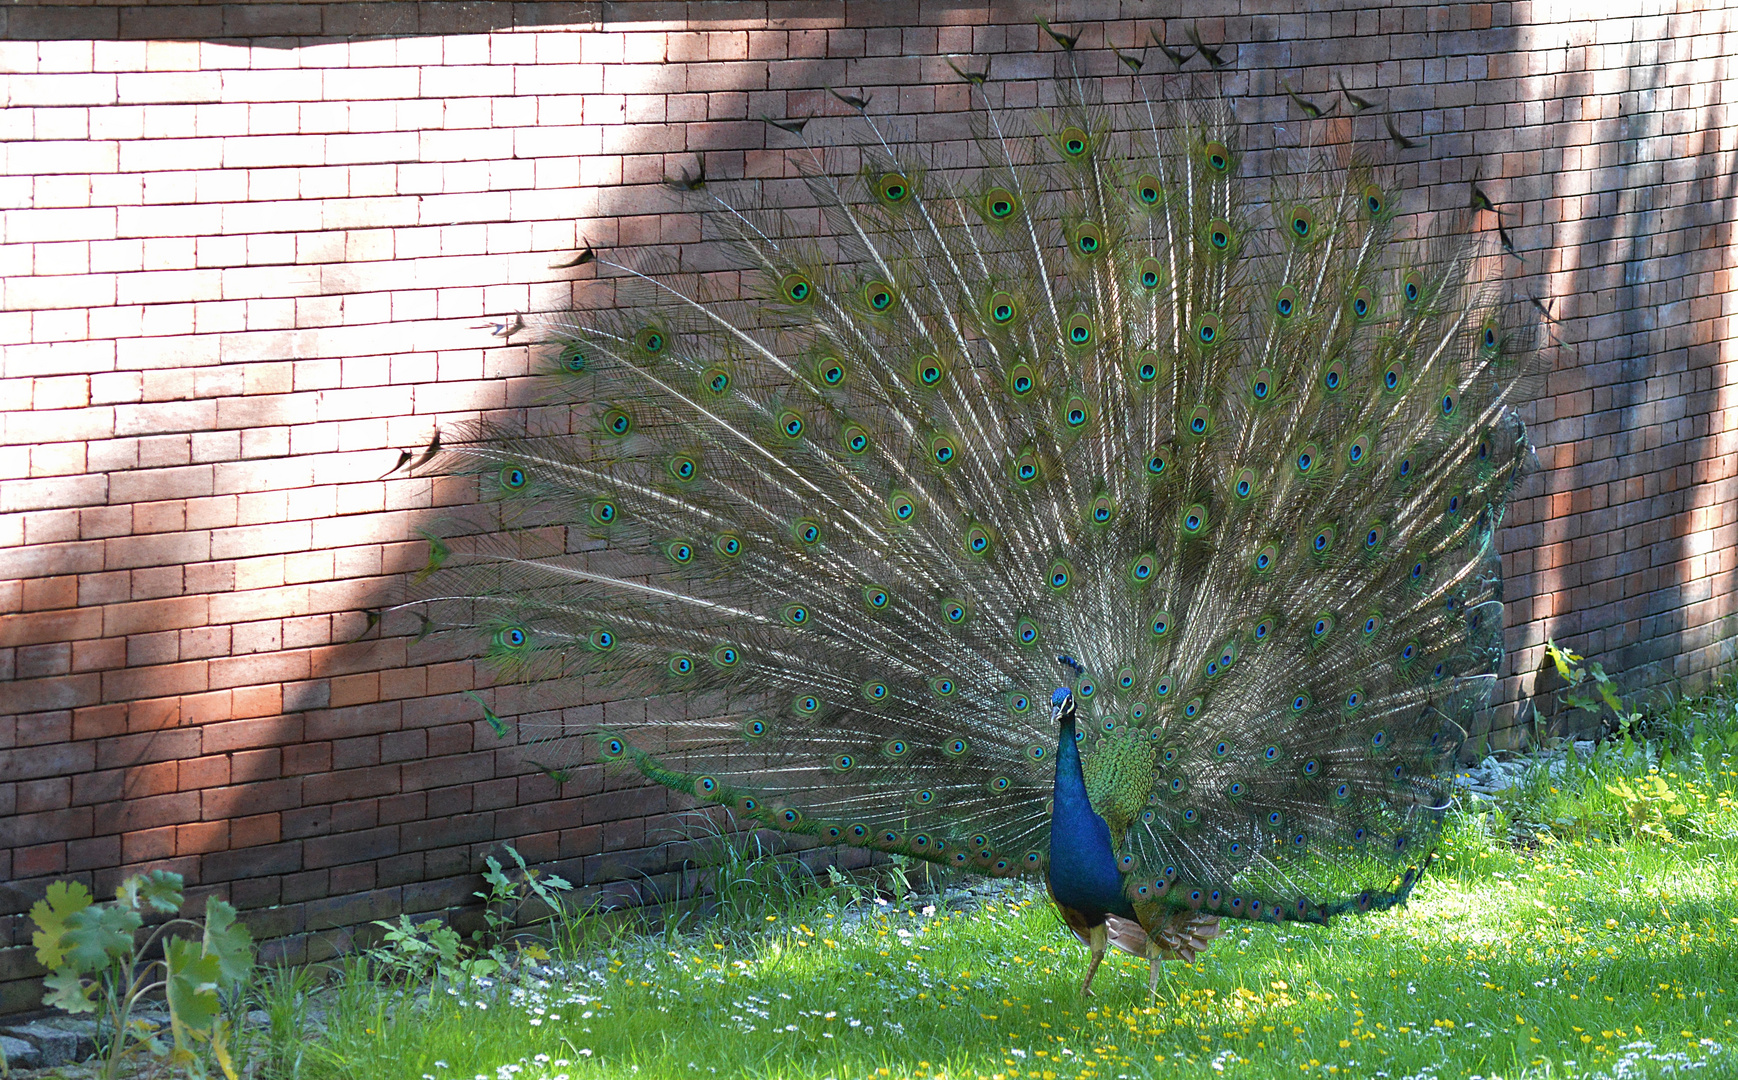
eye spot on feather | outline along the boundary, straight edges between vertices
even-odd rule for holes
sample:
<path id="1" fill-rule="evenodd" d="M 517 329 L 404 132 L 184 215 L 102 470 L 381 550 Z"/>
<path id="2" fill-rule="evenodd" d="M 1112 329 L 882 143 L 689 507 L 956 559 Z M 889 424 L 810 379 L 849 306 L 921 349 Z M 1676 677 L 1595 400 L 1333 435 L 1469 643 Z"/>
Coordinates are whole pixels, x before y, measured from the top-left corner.
<path id="1" fill-rule="evenodd" d="M 1009 711 L 1015 715 L 1025 715 L 1031 711 L 1031 700 L 1026 694 L 1015 693 L 1009 697 Z"/>
<path id="2" fill-rule="evenodd" d="M 957 626 L 965 622 L 969 613 L 967 605 L 962 601 L 955 599 L 947 599 L 942 602 L 941 610 L 944 620 L 951 626 Z"/>
<path id="3" fill-rule="evenodd" d="M 1354 439 L 1347 449 L 1347 464 L 1355 468 L 1363 465 L 1370 453 L 1370 437 L 1366 435 L 1361 435 Z"/>
<path id="4" fill-rule="evenodd" d="M 770 729 L 766 722 L 760 719 L 751 719 L 744 726 L 744 733 L 748 738 L 757 739 L 765 736 Z"/>
<path id="5" fill-rule="evenodd" d="M 1346 381 L 1345 366 L 1343 362 L 1336 360 L 1328 365 L 1322 375 L 1322 386 L 1330 393 L 1337 393 L 1343 389 Z"/>
<path id="6" fill-rule="evenodd" d="M 1090 148 L 1090 141 L 1086 131 L 1076 126 L 1070 126 L 1063 129 L 1058 138 L 1058 143 L 1064 155 L 1072 159 L 1078 159 L 1086 155 Z"/>
<path id="7" fill-rule="evenodd" d="M 1079 226 L 1074 237 L 1073 248 L 1080 256 L 1089 257 L 1097 255 L 1102 249 L 1105 243 L 1104 231 L 1098 224 L 1087 222 Z"/>
<path id="8" fill-rule="evenodd" d="M 1149 627 L 1151 634 L 1156 638 L 1164 638 L 1171 630 L 1171 616 L 1166 612 L 1159 612 L 1152 617 Z M 1161 685 L 1165 687 L 1158 692 L 1162 695 L 1168 692 L 1169 684 L 1161 680 Z"/>
<path id="9" fill-rule="evenodd" d="M 1039 629 L 1036 623 L 1028 618 L 1022 618 L 1017 625 L 1017 637 L 1022 645 L 1032 645 L 1039 639 Z"/>
<path id="10" fill-rule="evenodd" d="M 881 177 L 876 185 L 876 194 L 881 201 L 890 205 L 896 205 L 905 201 L 910 194 L 910 186 L 906 177 L 900 173 L 890 173 Z"/>
<path id="11" fill-rule="evenodd" d="M 842 385 L 846 378 L 846 370 L 842 362 L 834 357 L 823 357 L 817 362 L 816 369 L 819 379 L 825 386 L 834 387 Z"/>
<path id="12" fill-rule="evenodd" d="M 881 314 L 890 311 L 896 304 L 896 294 L 892 286 L 884 281 L 874 280 L 864 286 L 861 294 L 866 305 L 872 313 Z"/>
<path id="13" fill-rule="evenodd" d="M 1073 576 L 1070 564 L 1065 560 L 1057 560 L 1051 567 L 1048 573 L 1047 582 L 1052 591 L 1059 592 L 1066 591 L 1071 584 Z"/>
<path id="14" fill-rule="evenodd" d="M 821 707 L 821 701 L 815 696 L 806 694 L 797 696 L 793 701 L 793 710 L 800 716 L 804 718 L 810 718 L 817 714 Z"/>
<path id="15" fill-rule="evenodd" d="M 917 509 L 916 504 L 906 493 L 895 491 L 889 497 L 887 505 L 889 515 L 895 522 L 902 523 L 910 522 L 916 517 Z"/>
<path id="16" fill-rule="evenodd" d="M 982 205 L 986 216 L 996 222 L 1007 221 L 1015 215 L 1019 204 L 1014 195 L 1005 188 L 994 188 L 985 195 Z"/>
<path id="17" fill-rule="evenodd" d="M 1215 173 L 1224 174 L 1228 172 L 1231 164 L 1231 157 L 1229 149 L 1224 143 L 1217 141 L 1209 141 L 1202 149 L 1202 159 L 1207 168 Z"/>
<path id="18" fill-rule="evenodd" d="M 671 657 L 667 664 L 667 670 L 673 675 L 680 677 L 691 675 L 695 668 L 695 662 L 691 656 L 684 654 L 678 654 Z"/>
<path id="19" fill-rule="evenodd" d="M 1082 349 L 1092 346 L 1095 336 L 1095 325 L 1091 317 L 1084 313 L 1076 313 L 1069 318 L 1064 327 L 1064 338 L 1071 347 Z"/>
<path id="20" fill-rule="evenodd" d="M 1164 266 L 1155 258 L 1146 258 L 1140 265 L 1138 275 L 1138 281 L 1141 288 L 1149 292 L 1155 291 L 1164 281 Z"/>
<path id="21" fill-rule="evenodd" d="M 619 408 L 612 408 L 604 412 L 601 418 L 601 422 L 604 429 L 608 434 L 618 437 L 624 437 L 631 433 L 633 428 L 633 420 L 630 414 Z"/>
<path id="22" fill-rule="evenodd" d="M 1210 346 L 1216 344 L 1221 338 L 1221 320 L 1217 314 L 1209 312 L 1201 315 L 1196 328 L 1196 340 L 1204 346 Z"/>
<path id="23" fill-rule="evenodd" d="M 667 346 L 667 338 L 661 329 L 648 325 L 640 329 L 635 335 L 634 344 L 642 352 L 648 355 L 658 355 L 664 352 Z"/>
<path id="24" fill-rule="evenodd" d="M 794 441 L 801 437 L 805 429 L 805 423 L 801 415 L 794 412 L 787 411 L 780 414 L 778 421 L 778 426 L 781 433 L 786 439 Z"/>
<path id="25" fill-rule="evenodd" d="M 913 367 L 913 379 L 921 388 L 930 389 L 940 385 L 947 372 L 947 366 L 941 358 L 932 354 L 924 354 L 916 360 Z"/>
<path id="26" fill-rule="evenodd" d="M 990 321 L 997 326 L 1004 327 L 1013 323 L 1019 314 L 1019 305 L 1011 294 L 1004 292 L 999 292 L 992 295 L 989 306 Z"/>
<path id="27" fill-rule="evenodd" d="M 735 646 L 728 644 L 721 644 L 714 649 L 711 655 L 711 660 L 714 665 L 722 669 L 731 669 L 740 662 L 741 654 Z"/>
<path id="28" fill-rule="evenodd" d="M 999 775 L 991 779 L 987 786 L 992 793 L 1000 794 L 1008 790 L 1012 786 L 1009 777 Z"/>
<path id="29" fill-rule="evenodd" d="M 1402 286 L 1402 294 L 1405 302 L 1409 305 L 1415 304 L 1423 297 L 1425 284 L 1422 274 L 1415 270 L 1408 273 L 1404 276 Z"/>
<path id="30" fill-rule="evenodd" d="M 601 652 L 608 652 L 615 647 L 617 639 L 613 632 L 605 628 L 594 628 L 588 636 L 587 642 L 592 651 Z"/>
<path id="31" fill-rule="evenodd" d="M 1156 479 L 1162 477 L 1169 468 L 1172 452 L 1166 447 L 1160 449 L 1148 457 L 1147 464 L 1147 473 L 1150 478 Z"/>
<path id="32" fill-rule="evenodd" d="M 814 291 L 813 284 L 805 274 L 794 272 L 784 276 L 780 283 L 780 294 L 788 302 L 794 305 L 803 305 L 813 298 Z"/>
<path id="33" fill-rule="evenodd" d="M 522 490 L 528 484 L 528 475 L 522 467 L 509 465 L 501 470 L 500 477 L 500 483 L 503 488 L 510 491 Z"/>
<path id="34" fill-rule="evenodd" d="M 1142 204 L 1149 207 L 1156 206 L 1162 198 L 1162 187 L 1157 177 L 1150 174 L 1144 174 L 1136 180 L 1135 189 L 1137 200 Z"/>

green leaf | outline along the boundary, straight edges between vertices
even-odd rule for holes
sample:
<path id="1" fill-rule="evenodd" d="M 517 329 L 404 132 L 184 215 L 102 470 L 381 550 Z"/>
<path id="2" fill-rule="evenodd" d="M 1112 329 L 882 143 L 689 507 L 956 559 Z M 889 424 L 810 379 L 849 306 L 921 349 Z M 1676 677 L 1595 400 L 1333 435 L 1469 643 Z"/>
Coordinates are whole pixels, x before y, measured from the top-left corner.
<path id="1" fill-rule="evenodd" d="M 60 969 L 53 972 L 44 979 L 45 993 L 43 999 L 44 1005 L 60 1008 L 69 1014 L 92 1013 L 97 1012 L 97 1003 L 91 998 L 98 985 L 94 982 L 87 983 L 75 972 L 69 969 Z"/>
<path id="2" fill-rule="evenodd" d="M 45 898 L 32 906 L 28 915 L 38 928 L 31 936 L 38 962 L 45 968 L 52 970 L 61 967 L 64 961 L 66 945 L 62 938 L 67 929 L 67 918 L 91 905 L 93 897 L 81 883 L 57 881 L 47 887 Z"/>
<path id="3" fill-rule="evenodd" d="M 254 962 L 253 943 L 250 932 L 245 925 L 238 923 L 236 911 L 230 904 L 215 897 L 207 897 L 203 950 L 206 955 L 216 957 L 219 963 L 223 986 L 230 987 L 244 981 Z"/>
<path id="4" fill-rule="evenodd" d="M 222 978 L 222 964 L 218 957 L 204 952 L 200 944 L 189 939 L 175 938 L 166 942 L 165 953 L 167 972 L 165 992 L 173 1022 L 196 1032 L 207 1032 L 220 1012 L 220 1004 L 217 992 Z"/>
<path id="5" fill-rule="evenodd" d="M 143 923 L 139 912 L 111 903 L 87 906 L 67 919 L 67 930 L 62 939 L 67 955 L 67 961 L 80 971 L 94 971 L 107 966 L 111 958 L 130 958 L 134 950 L 134 934 Z"/>
<path id="6" fill-rule="evenodd" d="M 142 902 L 158 912 L 173 915 L 179 912 L 184 899 L 183 877 L 179 874 L 160 870 L 155 870 L 143 875 L 135 875 L 127 879 L 117 890 L 117 897 L 130 886 L 134 899 L 123 901 L 135 909 Z"/>
<path id="7" fill-rule="evenodd" d="M 1572 665 L 1580 662 L 1581 657 L 1571 651 L 1561 648 L 1553 640 L 1547 639 L 1547 650 L 1559 674 L 1563 679 L 1572 683 L 1580 682 L 1581 674 L 1573 669 Z"/>
<path id="8" fill-rule="evenodd" d="M 1621 698 L 1608 681 L 1601 681 L 1598 686 L 1600 696 L 1603 700 L 1613 711 L 1621 714 L 1623 711 Z"/>

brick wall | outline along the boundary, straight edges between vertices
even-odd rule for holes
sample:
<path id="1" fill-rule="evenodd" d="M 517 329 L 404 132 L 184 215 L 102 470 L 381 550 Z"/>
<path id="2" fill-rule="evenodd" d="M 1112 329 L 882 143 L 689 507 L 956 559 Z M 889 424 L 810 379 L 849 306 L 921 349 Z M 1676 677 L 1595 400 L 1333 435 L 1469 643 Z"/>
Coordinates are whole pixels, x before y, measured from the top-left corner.
<path id="1" fill-rule="evenodd" d="M 608 300 L 591 267 L 552 270 L 579 246 L 663 245 L 689 260 L 699 233 L 659 181 L 704 153 L 711 177 L 793 177 L 784 139 L 757 119 L 815 113 L 820 142 L 858 138 L 824 84 L 873 92 L 872 111 L 924 116 L 967 107 L 944 54 L 1008 54 L 991 88 L 1015 104 L 1033 99 L 1035 12 L 1078 30 L 1093 70 L 1115 71 L 1106 43 L 1135 48 L 1154 27 L 1179 44 L 1187 18 L 1236 57 L 1231 89 L 1258 145 L 1292 117 L 1278 81 L 1321 96 L 1337 71 L 1429 139 L 1397 164 L 1412 209 L 1461 206 L 1477 169 L 1526 261 L 1502 260 L 1504 274 L 1551 309 L 1549 368 L 1529 416 L 1543 463 L 1505 529 L 1514 671 L 1492 723 L 1507 738 L 1550 634 L 1645 682 L 1699 677 L 1729 660 L 1738 515 L 1738 349 L 1734 345 L 1738 15 L 1711 2 L 1634 4 L 1626 14 L 1590 21 L 1591 4 L 1349 5 L 1261 0 L 1014 2 L 481 3 L 10 4 L 0 10 L 0 209 L 0 883 L 0 1008 L 34 1004 L 23 911 L 51 878 L 74 877 L 103 889 L 135 867 L 167 867 L 236 902 L 289 959 L 326 956 L 368 919 L 462 903 L 483 854 L 508 841 L 604 896 L 680 888 L 663 789 L 619 789 L 588 768 L 559 788 L 493 735 L 464 691 L 483 685 L 469 662 L 411 651 L 406 626 L 364 618 L 424 556 L 414 529 L 456 493 L 391 468 L 440 426 L 528 401 L 533 333 L 498 339 L 479 322 Z"/>

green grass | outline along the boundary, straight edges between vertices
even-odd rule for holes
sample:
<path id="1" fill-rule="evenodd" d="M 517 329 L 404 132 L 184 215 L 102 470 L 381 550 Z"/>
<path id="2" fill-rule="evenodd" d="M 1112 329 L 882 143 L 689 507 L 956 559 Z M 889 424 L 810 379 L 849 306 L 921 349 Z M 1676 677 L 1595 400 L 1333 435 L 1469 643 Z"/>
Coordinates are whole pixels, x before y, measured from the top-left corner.
<path id="1" fill-rule="evenodd" d="M 732 916 L 685 935 L 601 935 L 591 920 L 569 919 L 568 930 L 588 935 L 561 961 L 531 965 L 502 986 L 441 986 L 417 1004 L 353 970 L 328 1001 L 328 1028 L 293 1071 L 300 1079 L 535 1080 L 559 1077 L 1013 1078 L 1286 1076 L 1544 1078 L 1738 1075 L 1738 877 L 1738 730 L 1730 688 L 1655 719 L 1652 742 L 1610 743 L 1590 762 L 1539 768 L 1497 802 L 1454 815 L 1441 857 L 1407 908 L 1314 927 L 1233 925 L 1194 965 L 1172 965 L 1149 1005 L 1143 962 L 1112 955 L 1087 1002 L 1077 994 L 1087 958 L 1038 892 L 1011 892 L 971 914 L 930 916 L 875 906 L 846 889 L 762 890 L 772 905 L 736 904 Z"/>

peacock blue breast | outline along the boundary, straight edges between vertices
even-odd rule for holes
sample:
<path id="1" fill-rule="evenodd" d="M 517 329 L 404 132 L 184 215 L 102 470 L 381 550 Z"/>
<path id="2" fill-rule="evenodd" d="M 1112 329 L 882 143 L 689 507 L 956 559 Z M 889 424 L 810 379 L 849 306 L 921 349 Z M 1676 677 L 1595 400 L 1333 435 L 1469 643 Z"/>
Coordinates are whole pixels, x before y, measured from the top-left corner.
<path id="1" fill-rule="evenodd" d="M 1112 847 L 1109 825 L 1090 805 L 1076 743 L 1076 726 L 1072 712 L 1062 720 L 1053 794 L 1048 883 L 1055 902 L 1093 918 L 1111 913 L 1135 919 L 1133 908 L 1123 891 L 1123 879 Z"/>

